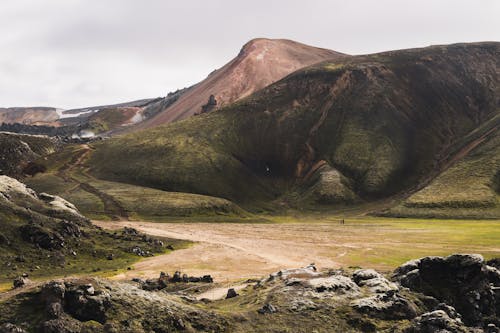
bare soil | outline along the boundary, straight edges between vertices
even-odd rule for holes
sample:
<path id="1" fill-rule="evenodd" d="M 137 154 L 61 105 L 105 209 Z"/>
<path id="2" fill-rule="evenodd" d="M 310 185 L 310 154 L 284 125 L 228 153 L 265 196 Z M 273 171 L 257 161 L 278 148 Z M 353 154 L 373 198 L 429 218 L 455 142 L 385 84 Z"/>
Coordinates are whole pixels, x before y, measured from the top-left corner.
<path id="1" fill-rule="evenodd" d="M 124 222 L 93 222 L 104 228 L 112 229 L 132 227 L 151 235 L 194 241 L 194 245 L 186 249 L 180 249 L 168 254 L 147 258 L 135 264 L 132 270 L 121 273 L 112 278 L 117 279 L 130 279 L 134 277 L 158 277 L 160 270 L 171 273 L 178 270 L 188 274 L 198 276 L 210 273 L 218 283 L 233 283 L 251 278 L 261 278 L 267 274 L 288 268 L 302 267 L 314 262 L 319 269 L 336 268 L 353 266 L 369 267 L 388 272 L 409 259 L 430 255 L 448 255 L 455 252 L 472 253 L 479 253 L 489 257 L 498 256 L 500 249 L 494 241 L 488 245 L 484 236 L 485 231 L 498 226 L 497 222 L 478 222 L 474 223 L 478 235 L 468 231 L 472 227 L 468 223 L 432 222 L 402 222 L 378 221 L 374 222 L 348 221 L 343 226 L 336 222 L 326 223 L 284 223 L 262 224 L 238 223 L 158 223 L 122 221 Z"/>

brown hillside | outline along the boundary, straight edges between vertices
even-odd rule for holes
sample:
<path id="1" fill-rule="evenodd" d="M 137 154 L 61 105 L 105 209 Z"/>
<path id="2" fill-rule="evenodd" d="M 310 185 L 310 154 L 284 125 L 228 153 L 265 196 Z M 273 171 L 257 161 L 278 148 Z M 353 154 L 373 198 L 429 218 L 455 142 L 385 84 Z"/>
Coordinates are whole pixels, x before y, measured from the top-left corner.
<path id="1" fill-rule="evenodd" d="M 232 60 L 223 67 L 213 72 L 204 80 L 191 88 L 186 92 L 174 103 L 152 118 L 142 123 L 137 127 L 148 128 L 162 124 L 180 120 L 201 112 L 203 106 L 208 102 L 210 95 L 214 95 L 217 102 L 217 107 L 227 105 L 269 85 L 281 79 L 291 73 L 299 69 L 325 60 L 338 58 L 345 55 L 334 51 L 310 46 L 289 40 L 281 39 L 265 39 L 261 38 L 252 40 L 244 45 L 237 57 Z"/>

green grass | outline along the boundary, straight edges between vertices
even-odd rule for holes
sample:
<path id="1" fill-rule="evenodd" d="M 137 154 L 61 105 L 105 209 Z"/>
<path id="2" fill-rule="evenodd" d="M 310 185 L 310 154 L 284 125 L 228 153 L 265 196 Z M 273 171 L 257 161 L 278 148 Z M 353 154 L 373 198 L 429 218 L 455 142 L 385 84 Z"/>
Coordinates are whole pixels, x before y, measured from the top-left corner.
<path id="1" fill-rule="evenodd" d="M 354 266 L 391 270 L 409 260 L 431 255 L 446 256 L 455 253 L 480 253 L 487 259 L 500 257 L 500 220 L 425 219 L 405 218 L 398 219 L 392 218 L 367 217 L 359 218 L 345 218 L 345 225 L 339 225 L 338 221 L 343 217 L 326 214 L 310 214 L 306 213 L 293 216 L 266 216 L 267 220 L 276 223 L 313 225 L 318 224 L 326 224 L 331 226 L 328 230 L 332 235 L 332 243 L 337 243 L 340 247 L 335 253 L 327 254 L 335 257 L 341 252 L 344 244 L 348 244 L 346 255 L 337 259 L 345 266 Z"/>

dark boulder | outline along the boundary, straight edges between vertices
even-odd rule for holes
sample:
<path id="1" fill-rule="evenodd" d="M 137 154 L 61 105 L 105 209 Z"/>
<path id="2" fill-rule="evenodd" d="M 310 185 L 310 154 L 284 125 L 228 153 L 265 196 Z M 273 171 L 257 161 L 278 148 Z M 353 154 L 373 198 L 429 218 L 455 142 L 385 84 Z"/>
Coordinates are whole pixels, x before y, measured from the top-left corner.
<path id="1" fill-rule="evenodd" d="M 51 281 L 43 286 L 41 290 L 40 295 L 41 300 L 45 305 L 45 312 L 49 318 L 58 318 L 64 313 L 63 304 L 65 293 L 65 284 L 61 282 L 55 281 Z"/>
<path id="2" fill-rule="evenodd" d="M 6 323 L 1 325 L 0 326 L 0 333 L 27 333 L 27 331 L 20 327 L 10 323 Z"/>
<path id="3" fill-rule="evenodd" d="M 442 302 L 453 306 L 463 317 L 464 322 L 469 326 L 482 325 L 484 318 L 500 315 L 497 303 L 499 299 L 495 294 L 492 278 L 495 274 L 488 268 L 481 255 L 466 255 L 456 254 L 446 257 L 426 257 L 406 264 L 395 270 L 394 279 L 403 286 L 415 291 L 432 296 Z"/>
<path id="4" fill-rule="evenodd" d="M 257 310 L 258 313 L 263 314 L 269 314 L 276 313 L 277 311 L 276 307 L 269 303 L 266 303 L 263 307 Z"/>
<path id="5" fill-rule="evenodd" d="M 74 318 L 69 318 L 65 317 L 65 318 L 52 319 L 42 323 L 38 331 L 42 333 L 80 333 L 82 328 L 81 323 L 77 320 L 72 319 Z"/>
<path id="6" fill-rule="evenodd" d="M 39 246 L 40 247 L 48 250 L 61 249 L 64 245 L 64 238 L 58 233 L 47 230 L 40 226 L 35 224 L 28 224 L 20 227 L 21 236 L 24 240 Z"/>
<path id="7" fill-rule="evenodd" d="M 230 290 L 229 288 L 227 292 L 226 299 L 228 299 L 233 298 L 238 296 L 238 294 L 234 288 L 230 288 Z"/>
<path id="8" fill-rule="evenodd" d="M 357 299 L 351 302 L 351 306 L 360 313 L 373 317 L 386 320 L 412 319 L 412 318 L 416 317 L 418 308 L 415 304 L 404 297 L 394 292 L 391 291 L 383 294 L 377 294 L 373 296 Z"/>
<path id="9" fill-rule="evenodd" d="M 66 290 L 64 300 L 64 310 L 78 320 L 83 321 L 93 320 L 103 324 L 106 320 L 106 312 L 111 305 L 109 293 L 103 290 L 95 290 L 91 284 L 75 284 L 67 282 L 65 284 Z"/>
<path id="10" fill-rule="evenodd" d="M 26 276 L 19 276 L 13 280 L 13 286 L 15 289 L 24 287 L 25 286 L 31 283 L 31 279 L 30 281 Z"/>
<path id="11" fill-rule="evenodd" d="M 416 318 L 412 321 L 411 326 L 407 328 L 404 332 L 407 333 L 434 333 L 438 332 L 445 333 L 462 333 L 473 332 L 469 328 L 465 326 L 459 318 L 453 318 L 448 315 L 445 311 L 441 310 L 438 310 L 426 313 Z"/>
<path id="12" fill-rule="evenodd" d="M 60 222 L 59 226 L 59 230 L 61 234 L 71 237 L 78 238 L 82 236 L 82 232 L 80 228 L 76 223 L 64 220 L 65 221 Z"/>
<path id="13" fill-rule="evenodd" d="M 487 261 L 486 264 L 489 266 L 496 267 L 494 268 L 500 269 L 500 258 L 494 258 L 492 259 Z"/>

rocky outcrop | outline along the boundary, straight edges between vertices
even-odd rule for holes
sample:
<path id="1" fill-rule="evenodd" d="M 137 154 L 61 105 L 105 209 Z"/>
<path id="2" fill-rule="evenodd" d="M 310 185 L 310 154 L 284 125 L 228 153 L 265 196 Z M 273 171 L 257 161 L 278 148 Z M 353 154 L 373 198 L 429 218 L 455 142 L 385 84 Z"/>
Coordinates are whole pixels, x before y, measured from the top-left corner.
<path id="1" fill-rule="evenodd" d="M 27 331 L 17 326 L 10 323 L 6 323 L 1 325 L 0 326 L 0 333 L 27 333 Z"/>
<path id="2" fill-rule="evenodd" d="M 353 280 L 360 286 L 365 286 L 369 288 L 372 292 L 377 293 L 383 293 L 391 291 L 398 291 L 399 289 L 397 285 L 393 283 L 388 280 L 381 274 L 372 269 L 362 269 L 356 270 L 353 274 Z"/>
<path id="3" fill-rule="evenodd" d="M 411 326 L 404 331 L 406 333 L 434 333 L 438 332 L 445 333 L 465 333 L 472 332 L 472 330 L 464 325 L 460 319 L 454 316 L 449 317 L 451 316 L 443 310 L 437 310 L 423 314 L 412 321 Z"/>
<path id="4" fill-rule="evenodd" d="M 106 322 L 106 312 L 110 306 L 110 294 L 105 289 L 99 288 L 94 288 L 93 283 L 71 282 L 60 282 L 54 281 L 43 286 L 40 295 L 40 302 L 45 305 L 46 315 L 50 318 L 60 318 L 66 313 L 81 321 L 87 321 L 91 320 L 102 323 Z"/>
<path id="5" fill-rule="evenodd" d="M 60 217 L 70 218 L 80 220 L 86 220 L 86 219 L 73 204 L 58 196 L 42 193 L 38 194 L 24 184 L 13 178 L 0 175 L 0 200 L 9 205 L 18 206 L 26 209 L 25 206 L 30 210 L 34 210 L 43 214 L 52 215 Z"/>
<path id="6" fill-rule="evenodd" d="M 151 279 L 143 280 L 135 277 L 132 281 L 139 283 L 142 289 L 150 291 L 161 290 L 167 288 L 168 284 L 181 283 L 213 283 L 213 278 L 209 275 L 205 275 L 200 277 L 192 276 L 188 276 L 187 274 L 183 274 L 182 275 L 180 271 L 176 271 L 172 277 L 168 274 L 164 272 L 161 272 L 159 278 L 155 279 Z"/>
<path id="7" fill-rule="evenodd" d="M 478 255 L 470 255 L 456 254 L 446 257 L 427 257 L 411 261 L 396 269 L 394 273 L 394 280 L 413 291 L 419 292 L 433 297 L 455 308 L 463 317 L 464 322 L 468 325 L 484 325 L 487 318 L 500 316 L 500 297 L 497 287 L 500 280 L 500 274 L 498 270 L 487 265 L 482 256 Z"/>
<path id="8" fill-rule="evenodd" d="M 49 204 L 51 208 L 57 211 L 61 211 L 66 212 L 72 214 L 76 216 L 83 217 L 79 212 L 77 208 L 71 203 L 64 199 L 58 196 L 45 193 L 39 193 L 38 198 Z"/>
<path id="9" fill-rule="evenodd" d="M 205 113 L 213 111 L 217 106 L 217 100 L 216 100 L 214 95 L 213 94 L 209 96 L 209 98 L 207 104 L 202 105 L 201 109 L 201 113 Z"/>
<path id="10" fill-rule="evenodd" d="M 412 319 L 417 315 L 418 307 L 413 303 L 404 297 L 391 291 L 383 294 L 379 294 L 355 300 L 351 304 L 354 309 L 361 313 L 377 318 L 389 320 L 406 319 Z"/>
<path id="11" fill-rule="evenodd" d="M 52 332 L 88 332 L 90 326 L 94 332 L 233 332 L 265 332 L 282 331 L 305 332 L 363 332 L 422 333 L 498 333 L 499 322 L 497 312 L 483 312 L 491 300 L 480 288 L 484 287 L 483 280 L 489 280 L 490 291 L 494 291 L 495 285 L 489 278 L 492 274 L 496 279 L 497 269 L 488 265 L 478 255 L 454 255 L 446 258 L 436 257 L 422 258 L 405 264 L 397 269 L 393 281 L 389 281 L 383 274 L 371 269 L 318 271 L 314 265 L 296 269 L 283 270 L 242 289 L 228 288 L 227 297 L 213 303 L 206 299 L 194 297 L 197 293 L 207 291 L 208 285 L 191 288 L 178 283 L 189 281 L 189 276 L 176 271 L 173 276 L 163 273 L 151 282 L 136 280 L 140 284 L 115 282 L 88 278 L 53 281 L 42 286 L 39 291 L 26 292 L 10 303 L 12 308 L 5 312 L 6 303 L 0 303 L 0 311 L 8 316 L 0 319 L 1 327 L 20 327 L 29 331 Z M 23 323 L 16 314 L 26 310 L 27 303 L 31 312 L 43 309 L 43 313 L 34 313 L 35 322 Z M 472 305 L 468 296 L 473 291 L 481 296 L 475 298 Z M 464 312 L 471 306 L 475 307 L 476 313 Z M 165 287 L 146 290 L 145 285 Z M 165 289 L 177 283 L 181 288 Z M 134 230 L 126 230 L 127 235 L 135 234 Z M 475 321 L 471 321 L 471 315 L 477 316 Z M 227 309 L 238 308 L 234 313 Z"/>
<path id="12" fill-rule="evenodd" d="M 325 291 L 330 292 L 334 292 L 340 294 L 347 294 L 351 296 L 355 295 L 359 293 L 359 287 L 348 277 L 341 275 L 334 275 L 332 276 L 315 278 L 308 280 L 304 283 L 304 286 L 311 288 L 320 293 Z"/>
<path id="13" fill-rule="evenodd" d="M 28 225 L 20 226 L 19 230 L 24 240 L 44 249 L 51 250 L 60 249 L 64 247 L 64 238 L 58 233 L 45 228 L 39 225 L 33 224 L 26 224 Z"/>

